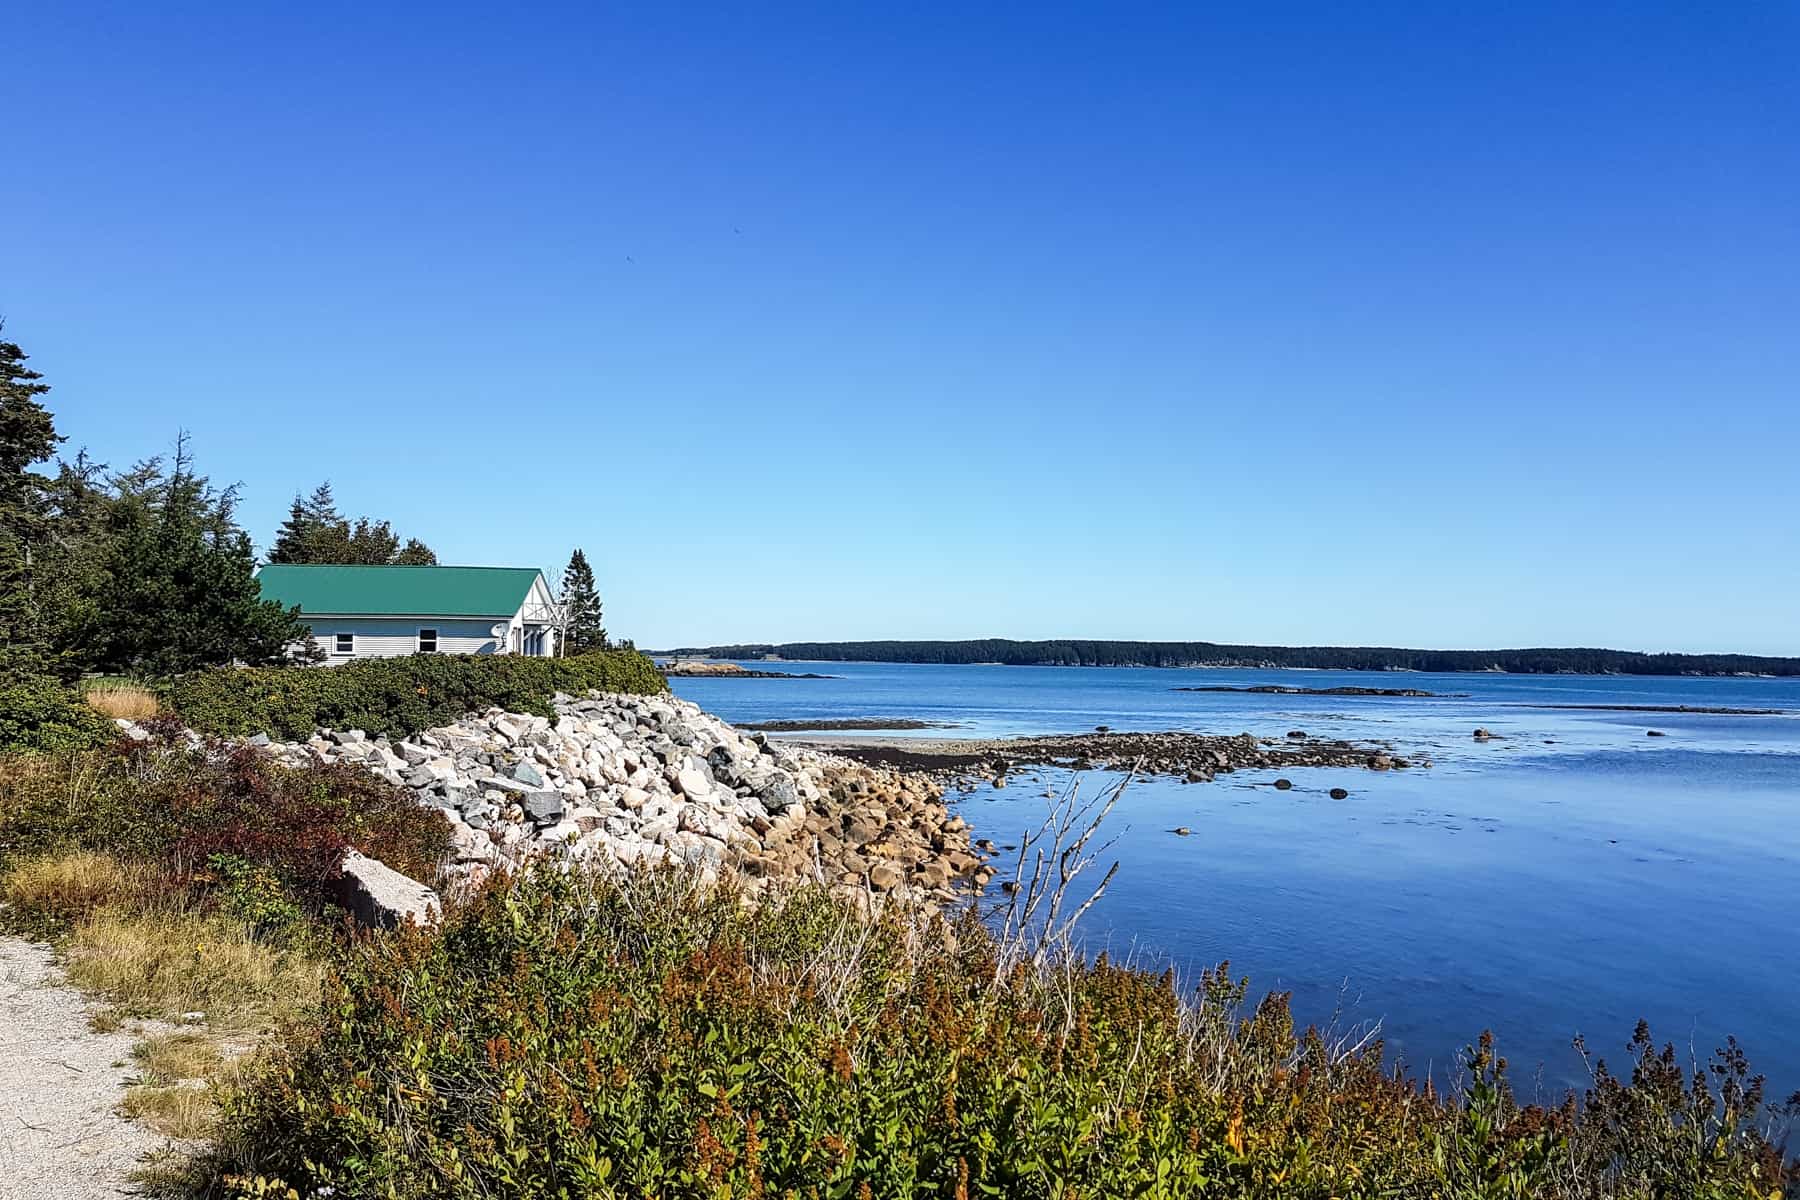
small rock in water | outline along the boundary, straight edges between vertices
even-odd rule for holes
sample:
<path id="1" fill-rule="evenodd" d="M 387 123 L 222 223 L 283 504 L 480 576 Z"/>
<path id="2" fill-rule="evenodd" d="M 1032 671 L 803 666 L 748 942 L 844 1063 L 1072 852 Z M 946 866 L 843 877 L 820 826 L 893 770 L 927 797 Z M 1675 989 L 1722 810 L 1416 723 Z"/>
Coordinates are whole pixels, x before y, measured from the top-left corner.
<path id="1" fill-rule="evenodd" d="M 1335 787 L 1329 790 L 1330 797 L 1335 800 L 1342 800 L 1348 798 L 1349 794 L 1346 788 L 1340 787 Z"/>
<path id="2" fill-rule="evenodd" d="M 1274 787 L 1278 790 L 1284 791 L 1289 790 L 1293 787 L 1291 780 L 1284 778 L 1279 778 L 1274 781 Z"/>
<path id="3" fill-rule="evenodd" d="M 1176 827 L 1170 831 L 1179 836 L 1187 836 L 1191 834 L 1191 828 L 1184 826 Z"/>
<path id="4" fill-rule="evenodd" d="M 1652 729 L 1647 731 L 1647 736 L 1654 737 L 1663 737 L 1667 735 L 1664 732 L 1659 730 Z"/>
<path id="5" fill-rule="evenodd" d="M 1302 740 L 1309 736 L 1304 730 L 1289 730 L 1286 735 L 1287 739 Z"/>

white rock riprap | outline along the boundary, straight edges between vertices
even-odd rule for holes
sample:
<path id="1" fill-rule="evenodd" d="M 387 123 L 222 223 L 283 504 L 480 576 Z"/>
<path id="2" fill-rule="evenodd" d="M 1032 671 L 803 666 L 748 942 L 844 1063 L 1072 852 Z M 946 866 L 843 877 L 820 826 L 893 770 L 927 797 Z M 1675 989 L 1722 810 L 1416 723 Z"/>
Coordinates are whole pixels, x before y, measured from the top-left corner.
<path id="1" fill-rule="evenodd" d="M 546 854 L 605 864 L 681 862 L 710 876 L 728 865 L 756 879 L 815 878 L 833 885 L 934 901 L 953 899 L 964 886 L 985 883 L 991 872 L 969 848 L 966 824 L 946 811 L 938 786 L 921 777 L 866 766 L 745 734 L 694 705 L 674 697 L 612 694 L 554 698 L 555 719 L 494 710 L 393 743 L 355 730 L 321 732 L 302 744 L 252 739 L 288 764 L 351 763 L 371 771 L 444 812 L 452 826 L 456 861 L 452 875 L 477 880 L 496 867 L 517 867 Z"/>

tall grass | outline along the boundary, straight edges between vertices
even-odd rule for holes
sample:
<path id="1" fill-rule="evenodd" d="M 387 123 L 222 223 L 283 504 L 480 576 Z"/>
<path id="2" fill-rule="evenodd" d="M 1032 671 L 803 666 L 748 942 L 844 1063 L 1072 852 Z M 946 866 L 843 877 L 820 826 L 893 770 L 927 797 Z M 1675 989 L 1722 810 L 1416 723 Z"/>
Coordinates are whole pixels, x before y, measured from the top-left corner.
<path id="1" fill-rule="evenodd" d="M 108 717 L 138 721 L 146 720 L 161 714 L 161 706 L 154 690 L 128 680 L 108 678 L 87 681 L 82 688 L 83 697 L 88 706 Z"/>
<path id="2" fill-rule="evenodd" d="M 141 864 L 128 863 L 108 853 L 86 850 L 36 856 L 15 865 L 0 882 L 0 895 L 17 912 L 60 923 L 84 919 L 104 905 L 133 901 L 150 885 L 151 872 Z"/>
<path id="3" fill-rule="evenodd" d="M 211 1029 L 232 1030 L 263 1028 L 301 1009 L 317 995 L 323 967 L 310 957 L 275 944 L 248 925 L 219 916 L 174 908 L 134 912 L 102 911 L 75 927 L 67 945 L 67 975 L 73 983 L 109 1002 L 126 1015 L 172 1021 L 203 1019 Z"/>

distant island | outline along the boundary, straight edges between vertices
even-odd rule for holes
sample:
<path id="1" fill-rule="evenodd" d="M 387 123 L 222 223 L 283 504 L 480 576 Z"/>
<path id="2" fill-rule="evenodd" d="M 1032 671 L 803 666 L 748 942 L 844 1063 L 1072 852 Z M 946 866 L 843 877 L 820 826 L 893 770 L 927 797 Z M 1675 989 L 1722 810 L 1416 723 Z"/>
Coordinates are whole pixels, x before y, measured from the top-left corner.
<path id="1" fill-rule="evenodd" d="M 1539 648 L 1500 650 L 1435 650 L 1382 647 L 1275 647 L 1208 643 L 1089 640 L 1016 641 L 1001 638 L 958 641 L 880 641 L 726 645 L 672 650 L 669 655 L 720 659 L 1044 666 L 1289 668 L 1372 671 L 1477 672 L 1678 676 L 1800 676 L 1800 658 L 1725 654 L 1669 654 L 1586 648 Z"/>
<path id="2" fill-rule="evenodd" d="M 666 664 L 658 664 L 658 668 L 665 676 L 674 677 L 788 679 L 826 679 L 834 677 L 813 673 L 798 674 L 786 672 L 747 669 L 732 663 L 721 663 L 686 661 L 677 661 Z"/>

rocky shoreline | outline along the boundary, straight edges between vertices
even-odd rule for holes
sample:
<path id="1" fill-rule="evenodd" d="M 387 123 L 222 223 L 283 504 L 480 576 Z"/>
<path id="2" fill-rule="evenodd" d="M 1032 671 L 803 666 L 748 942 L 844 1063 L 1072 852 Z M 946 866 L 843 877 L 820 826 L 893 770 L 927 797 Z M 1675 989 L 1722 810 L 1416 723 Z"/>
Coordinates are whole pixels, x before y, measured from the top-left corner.
<path id="1" fill-rule="evenodd" d="M 1179 692 L 1232 693 L 1343 697 L 1384 697 L 1431 698 L 1466 697 L 1466 693 L 1443 694 L 1415 688 L 1379 688 L 1359 686 L 1338 686 L 1322 688 L 1300 687 L 1279 685 L 1231 686 L 1223 685 L 1178 686 L 1170 690 Z"/>
<path id="2" fill-rule="evenodd" d="M 1398 755 L 1391 746 L 1312 738 L 1296 729 L 1283 738 L 1260 738 L 1248 733 L 1226 736 L 1181 732 L 1101 732 L 992 740 L 925 738 L 789 738 L 787 744 L 801 745 L 874 766 L 925 773 L 948 783 L 974 779 L 997 780 L 1019 767 L 1057 767 L 1078 770 L 1095 769 L 1175 776 L 1196 783 L 1239 770 L 1311 767 L 1359 767 L 1379 771 L 1431 765 L 1426 760 Z"/>
<path id="3" fill-rule="evenodd" d="M 665 677 L 693 678 L 774 679 L 832 679 L 840 677 L 816 673 L 795 673 L 745 668 L 736 664 L 722 663 L 674 662 L 658 668 Z"/>
<path id="4" fill-rule="evenodd" d="M 743 733 L 692 704 L 669 696 L 599 694 L 584 698 L 555 697 L 555 720 L 494 710 L 396 742 L 355 731 L 321 731 L 306 742 L 251 741 L 289 765 L 348 762 L 368 770 L 443 812 L 451 825 L 455 850 L 448 885 L 476 883 L 496 869 L 512 869 L 552 856 L 600 865 L 681 862 L 712 878 L 727 870 L 761 882 L 816 880 L 852 896 L 888 895 L 929 906 L 953 902 L 991 880 L 994 871 L 970 845 L 968 825 L 945 808 L 942 785 L 925 777 Z"/>
<path id="5" fill-rule="evenodd" d="M 748 732 L 782 733 L 839 731 L 853 731 L 874 732 L 956 728 L 956 723 L 907 718 L 824 718 L 815 720 L 789 719 L 737 723 L 737 728 Z"/>

